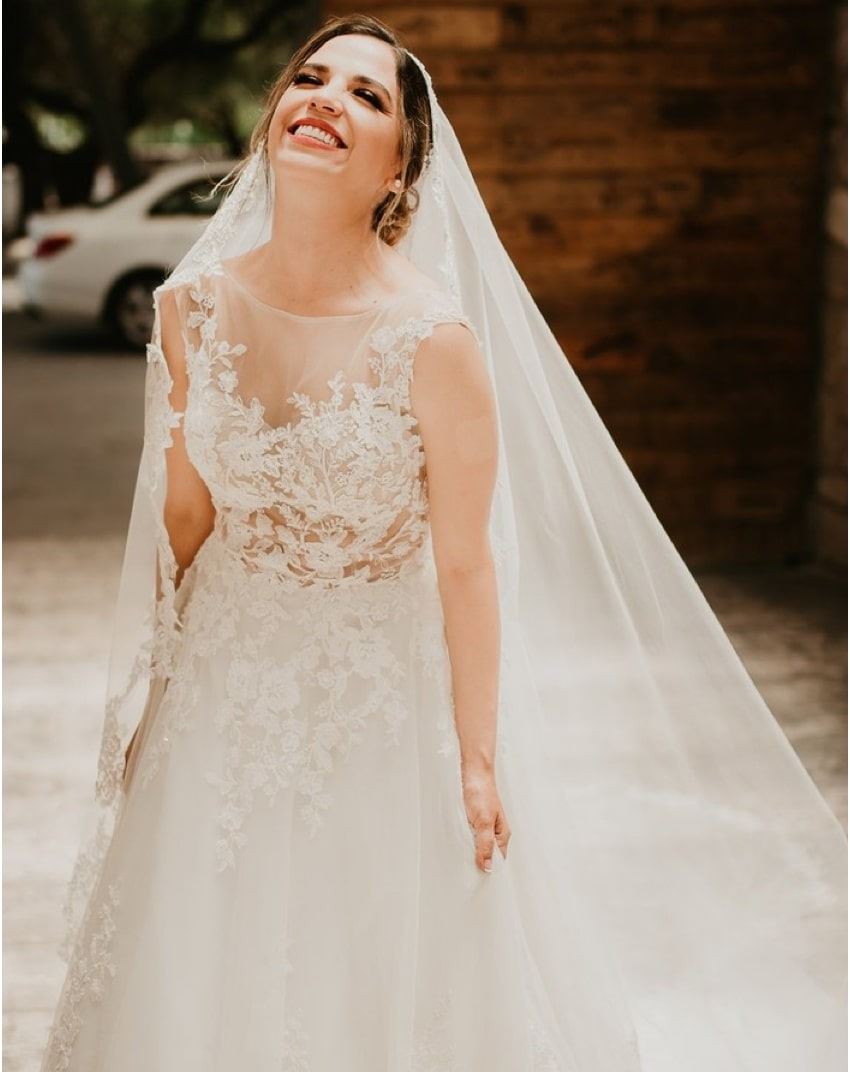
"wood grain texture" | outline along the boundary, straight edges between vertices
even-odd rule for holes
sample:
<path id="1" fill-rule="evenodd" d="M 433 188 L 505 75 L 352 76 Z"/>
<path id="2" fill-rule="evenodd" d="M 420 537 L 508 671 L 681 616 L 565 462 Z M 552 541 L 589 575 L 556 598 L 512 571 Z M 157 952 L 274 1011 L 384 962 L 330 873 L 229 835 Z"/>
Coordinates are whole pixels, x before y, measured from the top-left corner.
<path id="1" fill-rule="evenodd" d="M 451 119 L 503 242 L 667 530 L 692 564 L 796 560 L 811 554 L 812 532 L 806 513 L 814 491 L 826 148 L 835 28 L 831 0 L 671 0 L 636 3 L 534 0 L 518 3 L 344 3 L 327 7 L 328 15 L 366 10 L 390 24 L 429 67 L 440 102 Z"/>
<path id="2" fill-rule="evenodd" d="M 821 315 L 819 390 L 817 400 L 817 473 L 810 521 L 817 561 L 846 576 L 848 551 L 847 498 L 848 387 L 847 368 L 848 345 L 847 328 L 847 212 L 848 190 L 847 165 L 847 9 L 843 5 L 835 11 L 834 60 L 832 75 L 827 183 L 822 226 L 824 253 L 822 271 L 823 287 Z"/>

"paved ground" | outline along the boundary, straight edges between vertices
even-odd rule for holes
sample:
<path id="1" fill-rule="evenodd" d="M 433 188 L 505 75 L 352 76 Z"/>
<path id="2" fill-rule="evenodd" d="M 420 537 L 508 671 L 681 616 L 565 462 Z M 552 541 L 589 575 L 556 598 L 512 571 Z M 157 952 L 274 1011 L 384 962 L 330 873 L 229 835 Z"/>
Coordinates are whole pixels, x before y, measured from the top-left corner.
<path id="1" fill-rule="evenodd" d="M 142 357 L 115 353 L 100 335 L 51 333 L 12 314 L 5 317 L 4 377 L 6 526 L 5 530 L 4 937 L 5 1072 L 35 1072 L 64 970 L 54 951 L 62 934 L 61 902 L 76 847 L 80 809 L 91 793 L 100 725 L 110 621 L 137 462 L 141 423 Z M 807 571 L 701 575 L 700 582 L 767 701 L 837 815 L 846 824 L 846 588 L 839 582 Z"/>

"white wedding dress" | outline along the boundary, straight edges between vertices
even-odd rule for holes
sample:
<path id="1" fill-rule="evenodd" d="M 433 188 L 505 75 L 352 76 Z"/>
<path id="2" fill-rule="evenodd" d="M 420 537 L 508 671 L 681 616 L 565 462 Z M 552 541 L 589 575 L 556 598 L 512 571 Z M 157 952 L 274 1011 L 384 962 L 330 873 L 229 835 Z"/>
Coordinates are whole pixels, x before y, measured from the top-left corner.
<path id="1" fill-rule="evenodd" d="M 417 345 L 441 323 L 464 320 L 449 296 L 438 291 L 405 297 L 363 314 L 305 318 L 264 304 L 222 264 L 174 290 L 190 382 L 184 425 L 188 455 L 210 489 L 216 508 L 215 525 L 177 590 L 181 640 L 169 680 L 155 682 L 133 757 L 132 775 L 69 968 L 43 1067 L 48 1072 L 585 1072 L 590 1051 L 613 1072 L 638 1068 L 627 1015 L 595 990 L 596 1014 L 573 1043 L 559 1032 L 557 996 L 542 988 L 536 960 L 559 960 L 577 992 L 589 985 L 601 949 L 580 960 L 586 922 L 559 897 L 558 926 L 538 933 L 534 916 L 521 910 L 512 874 L 515 844 L 519 863 L 533 858 L 532 833 L 511 810 L 511 781 L 500 751 L 500 788 L 515 834 L 506 860 L 496 849 L 492 874 L 478 870 L 463 802 L 447 648 L 429 536 L 427 483 L 422 446 L 410 408 L 410 386 Z"/>
<path id="2" fill-rule="evenodd" d="M 428 91 L 434 143 L 416 185 L 417 209 L 397 248 L 434 287 L 353 316 L 300 317 L 262 303 L 232 274 L 233 261 L 269 240 L 279 181 L 260 143 L 196 243 L 157 290 L 146 381 L 145 432 L 116 609 L 94 807 L 68 891 L 67 969 L 42 1072 L 840 1072 L 846 1069 L 846 835 L 792 749 L 632 475 L 501 242 L 425 67 L 414 57 Z M 477 870 L 463 804 L 449 662 L 429 533 L 427 468 L 410 399 L 416 361 L 428 359 L 427 337 L 452 321 L 474 332 L 497 400 L 500 457 L 489 526 L 498 582 L 501 634 L 496 779 L 513 833 L 506 860 L 496 850 L 492 874 Z M 217 508 L 215 526 L 180 583 L 164 520 L 165 454 L 178 428 Z M 185 411 L 176 413 L 161 337 L 165 302 L 181 327 L 189 388 Z M 141 724 L 124 782 L 124 750 Z"/>

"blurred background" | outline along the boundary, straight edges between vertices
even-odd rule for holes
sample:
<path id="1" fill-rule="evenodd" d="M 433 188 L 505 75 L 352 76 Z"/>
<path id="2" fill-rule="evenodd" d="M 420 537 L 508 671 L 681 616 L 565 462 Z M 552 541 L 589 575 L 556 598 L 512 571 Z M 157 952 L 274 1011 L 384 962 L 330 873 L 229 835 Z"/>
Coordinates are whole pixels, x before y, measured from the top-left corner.
<path id="1" fill-rule="evenodd" d="M 830 805 L 846 827 L 847 68 L 845 7 L 832 0 L 553 0 L 304 4 L 247 0 L 8 0 L 4 6 L 3 199 L 5 690 L 4 747 L 4 1046 L 7 1072 L 37 1068 L 64 969 L 55 952 L 62 930 L 61 902 L 77 846 L 81 805 L 92 793 L 114 598 L 140 447 L 145 347 L 151 327 L 151 290 L 191 244 L 218 203 L 209 188 L 242 154 L 265 90 L 302 39 L 328 15 L 365 11 L 388 22 L 428 67 L 505 245 L 668 532 L 686 559 L 761 691 Z"/>

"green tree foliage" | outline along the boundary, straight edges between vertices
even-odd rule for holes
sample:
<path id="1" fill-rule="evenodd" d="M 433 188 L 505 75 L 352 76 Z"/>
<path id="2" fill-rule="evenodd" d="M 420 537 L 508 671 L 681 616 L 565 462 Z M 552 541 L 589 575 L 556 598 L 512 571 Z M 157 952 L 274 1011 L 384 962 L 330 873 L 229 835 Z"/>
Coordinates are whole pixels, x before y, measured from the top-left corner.
<path id="1" fill-rule="evenodd" d="M 224 155 L 238 155 L 255 119 L 262 93 L 291 55 L 292 50 L 317 23 L 321 13 L 315 0 L 295 4 L 274 0 L 61 0 L 7 0 L 3 14 L 5 39 L 4 110 L 5 161 L 19 164 L 24 178 L 24 212 L 42 207 L 47 186 L 55 190 L 64 204 L 87 199 L 98 164 L 108 161 L 121 186 L 134 182 L 142 169 L 139 158 L 151 156 L 151 145 L 200 143 L 217 146 Z"/>

